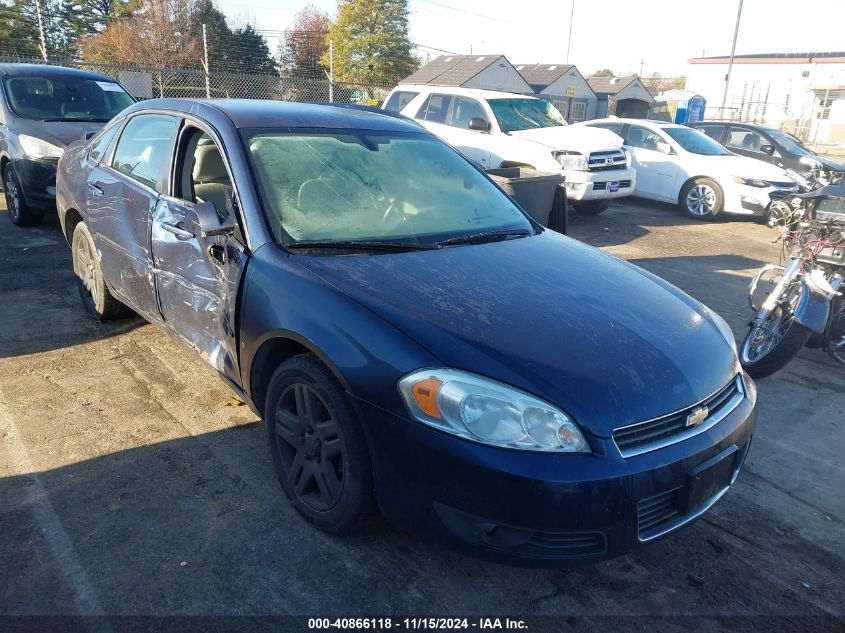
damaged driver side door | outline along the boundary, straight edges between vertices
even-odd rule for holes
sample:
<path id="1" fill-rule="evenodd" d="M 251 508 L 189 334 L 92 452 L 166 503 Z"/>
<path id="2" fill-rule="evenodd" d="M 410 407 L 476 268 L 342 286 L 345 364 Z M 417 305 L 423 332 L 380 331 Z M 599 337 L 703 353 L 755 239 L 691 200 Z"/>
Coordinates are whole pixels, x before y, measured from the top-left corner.
<path id="1" fill-rule="evenodd" d="M 238 209 L 236 193 L 220 144 L 205 131 L 187 124 L 179 135 L 172 181 L 172 195 L 161 196 L 153 214 L 151 229 L 152 260 L 160 309 L 165 323 L 204 360 L 231 381 L 239 385 L 236 325 L 238 290 L 248 257 L 238 223 Z"/>

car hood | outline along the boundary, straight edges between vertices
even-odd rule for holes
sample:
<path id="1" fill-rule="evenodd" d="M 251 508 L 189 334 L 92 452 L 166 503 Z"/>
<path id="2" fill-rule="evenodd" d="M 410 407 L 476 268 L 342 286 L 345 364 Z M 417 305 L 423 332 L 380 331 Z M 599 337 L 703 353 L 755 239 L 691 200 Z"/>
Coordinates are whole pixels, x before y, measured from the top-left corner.
<path id="1" fill-rule="evenodd" d="M 622 139 L 614 133 L 608 130 L 583 126 L 557 126 L 555 127 L 539 128 L 510 132 L 513 137 L 530 141 L 543 145 L 553 150 L 564 150 L 575 151 L 587 156 L 592 152 L 609 151 L 622 148 Z"/>
<path id="2" fill-rule="evenodd" d="M 841 173 L 845 173 L 845 164 L 823 156 L 816 155 L 811 158 L 820 162 L 823 167 L 828 170 Z"/>
<path id="3" fill-rule="evenodd" d="M 106 123 L 96 122 L 34 121 L 23 119 L 18 119 L 15 127 L 18 134 L 26 134 L 43 140 L 64 148 L 75 141 L 84 138 L 86 133 L 99 131 Z"/>
<path id="4" fill-rule="evenodd" d="M 406 333 L 440 359 L 443 365 L 482 374 L 530 392 L 565 409 L 589 433 L 607 438 L 616 427 L 657 417 L 687 407 L 726 385 L 738 370 L 734 352 L 708 314 L 705 307 L 666 282 L 630 264 L 548 230 L 541 235 L 502 242 L 407 253 L 363 256 L 297 256 L 298 263 Z"/>

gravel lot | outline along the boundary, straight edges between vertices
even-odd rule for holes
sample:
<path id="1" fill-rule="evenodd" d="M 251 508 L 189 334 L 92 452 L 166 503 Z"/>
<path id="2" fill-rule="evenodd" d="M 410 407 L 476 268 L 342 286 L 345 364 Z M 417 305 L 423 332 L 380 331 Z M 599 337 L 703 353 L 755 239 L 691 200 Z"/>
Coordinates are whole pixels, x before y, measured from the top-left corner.
<path id="1" fill-rule="evenodd" d="M 759 425 L 744 472 L 727 496 L 696 525 L 624 557 L 596 565 L 567 570 L 527 570 L 476 560 L 373 520 L 359 535 L 344 539 L 329 537 L 308 526 L 292 511 L 274 479 L 260 424 L 246 406 L 239 406 L 223 383 L 157 329 L 137 320 L 99 326 L 86 319 L 73 281 L 69 251 L 54 221 L 22 231 L 0 216 L 0 579 L 0 615 L 435 615 L 588 616 L 587 620 L 538 621 L 555 630 L 600 616 L 643 615 L 685 616 L 801 616 L 778 620 L 780 630 L 843 627 L 843 619 L 808 617 L 845 615 L 845 459 L 845 371 L 819 351 L 806 350 L 779 375 L 759 382 Z M 686 220 L 673 206 L 626 200 L 598 217 L 572 217 L 572 236 L 638 264 L 671 281 L 724 315 L 740 339 L 750 314 L 744 292 L 753 269 L 778 257 L 772 230 L 744 218 L 707 225 Z M 646 620 L 623 619 L 614 628 L 651 629 Z M 673 620 L 679 631 L 705 619 Z M 742 620 L 748 627 L 772 622 L 752 618 Z"/>

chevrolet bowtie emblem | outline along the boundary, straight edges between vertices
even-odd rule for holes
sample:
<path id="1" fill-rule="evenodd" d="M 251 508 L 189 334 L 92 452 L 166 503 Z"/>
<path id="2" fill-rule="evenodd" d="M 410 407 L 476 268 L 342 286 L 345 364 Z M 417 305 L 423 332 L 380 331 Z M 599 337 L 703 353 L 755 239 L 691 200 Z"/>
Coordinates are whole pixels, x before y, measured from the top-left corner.
<path id="1" fill-rule="evenodd" d="M 694 409 L 687 417 L 686 422 L 686 427 L 696 427 L 703 423 L 707 418 L 709 414 L 709 409 L 705 406 Z"/>

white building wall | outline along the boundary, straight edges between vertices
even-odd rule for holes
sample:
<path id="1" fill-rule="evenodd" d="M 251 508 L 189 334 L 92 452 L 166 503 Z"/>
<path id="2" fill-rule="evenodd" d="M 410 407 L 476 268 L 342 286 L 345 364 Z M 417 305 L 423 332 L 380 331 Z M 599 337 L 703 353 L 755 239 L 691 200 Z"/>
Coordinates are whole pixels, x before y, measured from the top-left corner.
<path id="1" fill-rule="evenodd" d="M 735 63 L 732 70 L 730 85 L 725 104 L 726 110 L 722 118 L 735 118 L 803 131 L 805 136 L 810 134 L 815 113 L 819 103 L 810 86 L 824 84 L 845 84 L 845 63 Z M 706 118 L 720 118 L 720 108 L 725 87 L 726 63 L 714 64 L 689 63 L 687 74 L 686 87 L 700 93 L 707 101 Z"/>
<path id="2" fill-rule="evenodd" d="M 532 92 L 530 87 L 515 68 L 503 57 L 501 58 L 464 84 L 462 87 L 517 93 L 522 94 Z"/>
<path id="3" fill-rule="evenodd" d="M 573 67 L 566 75 L 564 75 L 540 92 L 540 95 L 548 98 L 553 101 L 563 100 L 568 103 L 571 100 L 577 100 L 585 102 L 586 106 L 585 119 L 592 119 L 596 117 L 596 96 L 582 75 Z M 571 94 L 571 88 L 574 88 L 575 94 Z M 570 89 L 570 94 L 567 94 L 567 89 Z"/>

